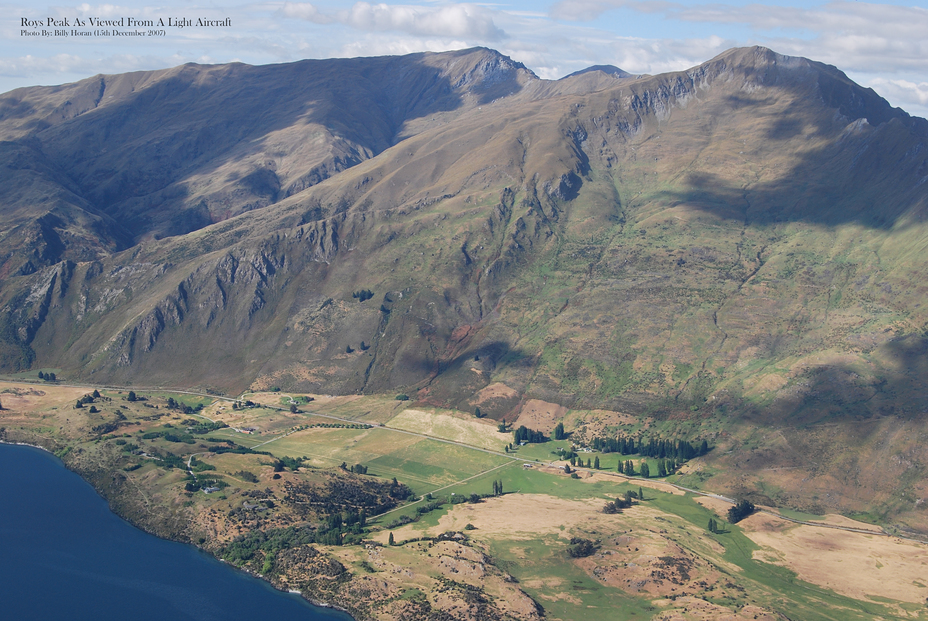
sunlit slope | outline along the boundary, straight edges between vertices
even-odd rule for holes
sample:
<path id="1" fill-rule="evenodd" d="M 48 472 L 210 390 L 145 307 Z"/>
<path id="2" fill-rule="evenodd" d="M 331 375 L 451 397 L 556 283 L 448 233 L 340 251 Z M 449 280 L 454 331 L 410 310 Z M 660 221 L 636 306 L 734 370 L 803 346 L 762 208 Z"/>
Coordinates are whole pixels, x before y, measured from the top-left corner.
<path id="1" fill-rule="evenodd" d="M 925 284 L 926 122 L 906 116 L 830 67 L 755 48 L 731 51 L 690 71 L 651 77 L 596 80 L 584 90 L 538 81 L 459 111 L 453 119 L 437 121 L 365 161 L 277 202 L 189 234 L 146 243 L 96 263 L 63 263 L 22 280 L 9 322 L 20 327 L 18 346 L 42 363 L 112 382 L 196 384 L 230 391 L 253 384 L 332 393 L 403 391 L 427 400 L 503 416 L 523 395 L 571 405 L 684 415 L 717 411 L 811 421 L 833 416 L 920 415 L 926 395 Z M 374 294 L 364 302 L 351 295 L 364 289 Z"/>

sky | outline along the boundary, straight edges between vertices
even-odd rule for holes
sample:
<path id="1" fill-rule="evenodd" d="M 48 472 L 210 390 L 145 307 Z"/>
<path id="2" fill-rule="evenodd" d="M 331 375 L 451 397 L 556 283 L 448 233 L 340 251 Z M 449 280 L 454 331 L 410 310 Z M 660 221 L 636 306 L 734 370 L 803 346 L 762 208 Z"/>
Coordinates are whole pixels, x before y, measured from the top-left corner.
<path id="1" fill-rule="evenodd" d="M 654 74 L 693 67 L 732 47 L 763 45 L 785 55 L 802 56 L 835 66 L 910 114 L 928 118 L 928 0 L 800 2 L 791 0 L 697 2 L 653 0 L 559 0 L 552 2 L 358 2 L 329 0 L 237 3 L 217 0 L 163 0 L 159 3 L 133 0 L 114 0 L 114 4 L 26 2 L 0 3 L 0 93 L 24 86 L 65 84 L 94 75 L 165 68 L 189 62 L 209 64 L 238 61 L 256 65 L 297 61 L 301 59 L 389 55 L 484 46 L 500 51 L 546 79 L 556 79 L 593 64 L 611 64 L 633 73 Z M 114 33 L 141 32 L 143 37 Z"/>

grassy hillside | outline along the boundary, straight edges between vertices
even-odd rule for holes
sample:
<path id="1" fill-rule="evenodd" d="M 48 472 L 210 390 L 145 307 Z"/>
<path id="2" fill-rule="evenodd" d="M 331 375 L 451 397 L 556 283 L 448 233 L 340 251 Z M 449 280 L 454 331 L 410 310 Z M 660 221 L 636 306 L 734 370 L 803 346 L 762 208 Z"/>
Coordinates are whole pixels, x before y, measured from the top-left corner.
<path id="1" fill-rule="evenodd" d="M 928 339 L 925 300 L 928 123 L 894 108 L 832 67 L 753 48 L 731 51 L 688 71 L 637 79 L 585 74 L 554 83 L 537 80 L 517 65 L 487 50 L 322 64 L 310 89 L 317 101 L 340 102 L 356 86 L 372 97 L 387 88 L 393 103 L 377 112 L 394 119 L 379 139 L 366 142 L 367 107 L 305 107 L 283 90 L 262 98 L 256 86 L 282 72 L 308 72 L 317 65 L 193 68 L 119 78 L 127 102 L 187 101 L 188 88 L 203 89 L 201 115 L 212 115 L 240 86 L 251 104 L 233 112 L 255 118 L 246 134 L 227 133 L 199 158 L 178 153 L 174 171 L 145 191 L 148 197 L 175 183 L 210 193 L 256 161 L 235 151 L 274 144 L 277 170 L 291 170 L 273 200 L 247 209 L 248 200 L 175 236 L 149 221 L 123 250 L 101 250 L 94 260 L 49 251 L 45 263 L 9 272 L 0 291 L 0 345 L 6 370 L 55 367 L 69 377 L 126 385 L 196 386 L 222 392 L 272 388 L 328 394 L 408 394 L 422 407 L 443 406 L 514 422 L 532 399 L 577 411 L 606 410 L 604 430 L 629 416 L 750 437 L 754 429 L 783 428 L 783 438 L 756 441 L 767 457 L 720 456 L 726 488 L 847 510 L 879 503 L 885 514 L 918 516 L 925 451 L 898 430 L 921 430 L 928 389 Z M 109 103 L 58 122 L 48 115 L 53 102 L 85 85 L 16 93 L 18 110 L 46 110 L 40 137 L 51 145 L 70 130 L 123 132 L 124 174 L 149 174 L 128 155 L 143 141 Z M 293 184 L 324 150 L 306 154 L 308 110 L 329 110 L 330 140 L 352 140 L 370 151 L 351 166 L 301 187 Z M 819 476 L 818 490 L 860 468 L 850 492 L 818 501 L 782 473 L 798 464 Z M 168 214 L 133 198 L 84 193 L 88 207 L 114 214 Z M 70 173 L 75 196 L 113 155 Z M 30 131 L 12 115 L 4 130 L 16 141 Z M 19 248 L 16 227 L 5 229 L 4 248 Z M 337 67 L 350 67 L 357 79 L 336 81 Z M 164 133 L 163 145 L 198 150 Z M 397 84 L 388 76 L 433 75 Z M 116 174 L 107 178 L 120 193 L 129 191 Z M 247 112 L 276 101 L 267 117 Z M 12 250 L 6 266 L 29 262 Z M 898 487 L 879 475 L 891 466 Z"/>

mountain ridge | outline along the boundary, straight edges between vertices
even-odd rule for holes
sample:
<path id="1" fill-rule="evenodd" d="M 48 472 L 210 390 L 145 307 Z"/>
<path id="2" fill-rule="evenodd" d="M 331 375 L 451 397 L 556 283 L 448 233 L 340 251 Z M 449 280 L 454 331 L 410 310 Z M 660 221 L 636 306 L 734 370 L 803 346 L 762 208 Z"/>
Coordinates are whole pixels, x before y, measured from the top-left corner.
<path id="1" fill-rule="evenodd" d="M 732 50 L 686 71 L 618 79 L 596 71 L 557 81 L 541 80 L 510 59 L 484 49 L 404 57 L 311 62 L 274 68 L 192 67 L 104 80 L 124 95 L 75 117 L 53 111 L 70 99 L 75 110 L 94 104 L 99 81 L 1 96 L 0 168 L 0 364 L 6 372 L 53 368 L 59 377 L 112 385 L 183 386 L 230 394 L 253 388 L 327 394 L 406 394 L 419 403 L 472 412 L 514 423 L 529 403 L 546 402 L 558 411 L 585 411 L 609 430 L 631 417 L 711 435 L 740 429 L 748 449 L 711 457 L 713 485 L 730 493 L 782 498 L 792 506 L 883 512 L 924 531 L 923 514 L 914 503 L 928 456 L 913 439 L 923 433 L 928 399 L 928 288 L 928 121 L 907 115 L 826 65 L 757 48 Z M 376 106 L 386 88 L 401 106 Z M 312 85 L 280 77 L 313 74 Z"/>
<path id="2" fill-rule="evenodd" d="M 440 289 L 423 297 L 427 306 L 436 293 L 449 314 L 439 320 L 441 338 L 425 347 L 409 330 L 419 333 L 421 326 L 406 326 L 384 353 L 373 347 L 374 361 L 357 361 L 344 369 L 338 361 L 330 371 L 346 382 L 339 391 L 382 390 L 428 382 L 430 393 L 443 392 L 427 378 L 457 373 L 454 352 L 472 347 L 502 348 L 492 358 L 516 357 L 510 337 L 490 337 L 495 328 L 488 322 L 525 266 L 546 253 L 581 233 L 595 235 L 604 227 L 626 226 L 630 199 L 603 176 L 624 160 L 634 169 L 640 150 L 652 150 L 653 139 L 629 148 L 650 127 L 689 112 L 718 85 L 737 94 L 713 106 L 736 110 L 739 106 L 764 111 L 768 100 L 750 98 L 760 89 L 780 89 L 792 99 L 766 115 L 773 120 L 764 139 L 805 144 L 826 132 L 843 143 L 830 157 L 837 161 L 847 153 L 846 142 L 859 141 L 862 150 L 853 161 L 866 161 L 871 146 L 909 132 L 922 132 L 923 123 L 889 106 L 833 68 L 803 59 L 790 59 L 759 47 L 727 52 L 691 70 L 627 81 L 619 80 L 610 88 L 591 87 L 582 95 L 554 90 L 511 60 L 483 49 L 412 57 L 444 67 L 456 67 L 453 88 L 472 85 L 469 104 L 452 109 L 437 96 L 423 105 L 443 118 L 435 123 L 428 122 L 391 146 L 386 135 L 398 136 L 395 123 L 380 136 L 382 150 L 370 149 L 363 159 L 339 171 L 337 163 L 314 184 L 289 192 L 281 183 L 274 201 L 248 209 L 248 204 L 222 215 L 223 223 L 187 222 L 194 231 L 155 241 L 152 231 L 128 241 L 114 232 L 98 257 L 77 255 L 51 273 L 37 256 L 35 270 L 45 274 L 49 292 L 81 272 L 84 282 L 105 278 L 94 260 L 124 266 L 126 259 L 105 259 L 114 250 L 150 263 L 131 280 L 133 291 L 146 291 L 156 280 L 170 273 L 171 286 L 157 285 L 155 299 L 135 294 L 124 310 L 63 341 L 51 339 L 70 353 L 55 354 L 46 346 L 39 357 L 59 356 L 65 367 L 105 373 L 128 381 L 140 359 L 149 357 L 170 334 L 196 313 L 190 300 L 193 293 L 204 292 L 200 307 L 217 307 L 204 314 L 197 329 L 213 329 L 226 303 L 240 306 L 234 326 L 225 338 L 237 342 L 236 331 L 257 329 L 266 359 L 275 359 L 273 330 L 300 325 L 301 301 L 273 279 L 294 263 L 317 266 L 312 286 L 340 294 L 322 296 L 310 306 L 344 295 L 345 287 L 366 288 L 362 274 L 373 273 L 387 291 L 401 292 L 408 288 L 386 278 L 374 257 L 382 252 L 388 264 L 401 260 L 389 247 L 397 235 L 420 235 L 425 228 L 491 210 L 482 217 L 490 237 L 469 226 L 450 236 L 461 249 L 450 252 L 443 241 L 443 262 L 417 266 L 452 286 L 441 300 Z M 755 182 L 750 191 L 728 190 L 713 177 L 715 150 L 710 133 L 720 115 L 714 110 L 705 114 L 705 135 L 679 136 L 678 152 L 692 151 L 707 159 L 707 171 L 692 166 L 677 180 L 685 185 L 685 194 L 657 193 L 649 204 L 682 202 L 692 212 L 728 220 L 738 202 L 752 202 L 740 217 L 747 227 L 752 218 L 770 219 L 775 207 L 785 220 L 819 217 L 801 207 L 770 204 L 785 176 L 779 172 L 770 178 L 770 190 Z M 74 309 L 63 313 L 56 328 L 52 301 L 40 303 L 20 319 L 7 287 L 6 318 L 20 332 L 6 343 L 25 352 L 43 329 L 50 334 L 69 334 L 88 314 Z M 330 329 L 343 333 L 348 329 L 373 335 L 383 321 L 382 312 L 359 308 L 344 307 Z M 205 69 L 190 65 L 149 76 L 126 76 L 125 84 L 150 84 L 188 73 L 206 81 L 223 82 L 213 73 L 252 71 L 244 65 Z M 917 187 L 898 200 L 897 214 L 876 227 L 895 226 L 900 217 L 921 218 Z M 804 131 L 785 113 L 813 104 L 816 96 L 824 106 Z M 288 312 L 281 307 L 265 318 L 273 329 L 258 329 L 255 317 L 268 307 L 267 288 L 275 289 L 275 303 L 294 305 Z M 480 383 L 458 378 L 446 399 L 456 402 L 480 391 Z M 252 363 L 236 362 L 244 377 L 280 373 L 258 356 Z M 267 166 L 251 173 L 252 197 L 273 184 Z M 853 201 L 845 198 L 843 206 L 833 208 L 823 222 L 840 223 L 854 213 Z M 405 357 L 425 359 L 424 365 L 409 360 L 378 376 L 378 358 L 394 361 Z M 127 270 L 109 267 L 109 274 L 121 274 L 105 288 L 119 291 Z M 173 355 L 173 345 L 150 363 L 153 371 Z M 249 283 L 241 301 L 226 290 L 243 282 Z M 500 375 L 515 374 L 509 381 L 526 388 L 517 365 Z M 593 190 L 586 207 L 573 208 L 586 187 Z M 218 283 L 207 294 L 201 273 Z M 316 344 L 326 356 L 338 358 L 336 349 Z M 395 303 L 395 296 L 380 295 L 384 309 Z M 856 213 L 874 219 L 864 200 Z M 91 202 L 81 208 L 104 219 Z M 566 396 L 544 391 L 540 394 L 556 401 Z M 46 141 L 57 135 L 54 129 L 43 128 Z M 577 111 L 588 108 L 598 112 L 581 118 Z M 810 192 L 829 192 L 818 181 Z M 414 277 L 416 287 L 435 288 Z M 54 261 L 54 243 L 45 242 L 53 248 L 45 262 Z M 463 329 L 467 336 L 456 341 L 452 336 Z M 153 101 L 162 101 L 157 92 L 146 95 Z M 441 95 L 433 85 L 422 92 Z M 350 131 L 329 133 L 336 140 Z M 563 228 L 576 219 L 576 231 Z M 112 332 L 105 339 L 100 332 L 106 326 Z M 812 150 L 808 158 L 818 158 L 822 151 Z M 883 186 L 905 186 L 892 179 Z M 185 329 L 187 342 L 197 334 Z M 95 77 L 83 89 L 91 93 Z M 634 400 L 649 399 L 645 390 Z M 88 172 L 75 183 L 79 190 Z M 478 242 L 493 240 L 493 249 Z M 575 219 L 571 211 L 589 214 Z M 91 286 L 83 296 L 94 298 Z M 793 171 L 807 165 L 794 162 Z M 601 147 L 589 146 L 595 137 Z M 480 372 L 492 376 L 495 368 Z M 67 300 L 66 289 L 57 296 Z"/>

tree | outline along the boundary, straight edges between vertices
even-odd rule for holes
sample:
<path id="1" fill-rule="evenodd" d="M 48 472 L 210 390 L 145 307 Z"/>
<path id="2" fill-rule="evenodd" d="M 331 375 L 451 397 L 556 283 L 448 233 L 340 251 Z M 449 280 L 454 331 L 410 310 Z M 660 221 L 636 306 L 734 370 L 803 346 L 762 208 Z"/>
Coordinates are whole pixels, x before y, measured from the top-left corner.
<path id="1" fill-rule="evenodd" d="M 89 409 L 89 413 L 94 414 L 99 412 L 99 410 L 93 405 L 91 405 Z"/>
<path id="2" fill-rule="evenodd" d="M 708 527 L 709 532 L 713 533 L 717 533 L 718 529 L 717 524 L 714 518 L 710 518 L 708 522 Z"/>
<path id="3" fill-rule="evenodd" d="M 596 456 L 594 461 L 593 468 L 597 470 L 600 469 L 600 461 L 598 456 Z"/>
<path id="4" fill-rule="evenodd" d="M 476 418 L 481 418 L 484 416 L 483 415 L 478 405 L 474 410 L 474 414 Z"/>
<path id="5" fill-rule="evenodd" d="M 641 501 L 645 500 L 645 496 L 644 498 L 642 487 L 639 486 L 638 493 L 639 500 L 641 500 Z"/>
<path id="6" fill-rule="evenodd" d="M 83 402 L 79 399 L 78 398 L 74 407 L 76 408 L 74 409 L 79 409 L 83 408 Z"/>
<path id="7" fill-rule="evenodd" d="M 542 443 L 547 441 L 550 439 L 540 431 L 530 429 L 524 426 L 521 426 L 514 431 L 514 443 Z"/>
<path id="8" fill-rule="evenodd" d="M 101 395 L 97 389 L 94 389 L 92 395 L 95 399 L 101 397 Z"/>
<path id="9" fill-rule="evenodd" d="M 388 545 L 392 546 L 396 545 L 395 544 L 394 536 L 392 532 L 391 532 L 390 531 L 388 541 Z"/>
<path id="10" fill-rule="evenodd" d="M 52 373 L 46 374 L 46 379 L 50 381 L 55 382 L 56 380 L 56 375 L 54 372 L 50 372 Z"/>
<path id="11" fill-rule="evenodd" d="M 647 461 L 642 461 L 641 466 L 641 477 L 644 478 L 649 478 L 650 475 L 649 468 Z"/>
<path id="12" fill-rule="evenodd" d="M 45 379 L 45 375 L 43 371 L 39 371 L 38 373 L 38 377 L 40 380 L 44 380 Z"/>
<path id="13" fill-rule="evenodd" d="M 137 396 L 135 392 L 130 390 L 127 396 L 127 400 L 130 402 L 134 402 L 137 400 Z"/>
<path id="14" fill-rule="evenodd" d="M 559 422 L 554 429 L 553 435 L 555 440 L 563 440 L 566 436 L 564 426 L 562 422 Z"/>
<path id="15" fill-rule="evenodd" d="M 755 506 L 750 502 L 746 500 L 740 500 L 737 504 L 729 509 L 728 514 L 728 521 L 733 524 L 738 522 L 752 514 L 755 510 Z"/>
<path id="16" fill-rule="evenodd" d="M 354 352 L 350 345 L 346 345 L 346 350 L 345 350 L 347 354 L 350 354 Z"/>
<path id="17" fill-rule="evenodd" d="M 295 403 L 291 403 L 289 407 L 289 411 L 292 413 L 297 413 L 298 409 L 296 404 Z"/>

